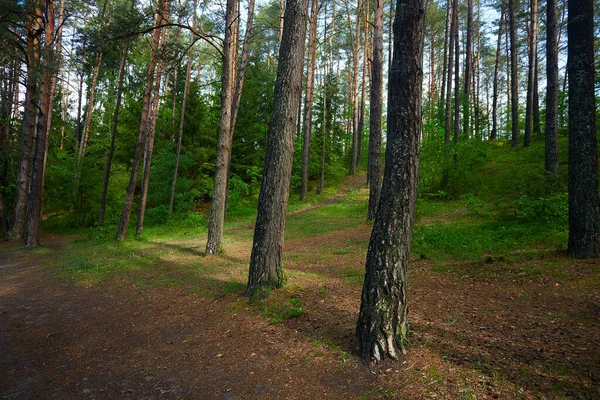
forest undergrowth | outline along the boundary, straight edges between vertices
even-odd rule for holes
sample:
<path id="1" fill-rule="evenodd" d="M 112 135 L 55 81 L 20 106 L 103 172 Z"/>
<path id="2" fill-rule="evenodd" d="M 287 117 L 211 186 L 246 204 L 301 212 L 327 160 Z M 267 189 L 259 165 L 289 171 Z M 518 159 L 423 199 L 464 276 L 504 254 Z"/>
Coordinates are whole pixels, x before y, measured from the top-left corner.
<path id="1" fill-rule="evenodd" d="M 510 150 L 509 143 L 457 145 L 446 165 L 434 165 L 429 161 L 437 149 L 423 145 L 420 192 L 413 241 L 409 281 L 411 344 L 405 357 L 369 368 L 353 356 L 353 339 L 371 225 L 366 220 L 368 194 L 363 174 L 348 178 L 318 197 L 312 192 L 306 202 L 291 201 L 286 228 L 284 262 L 286 285 L 263 300 L 244 297 L 255 215 L 250 205 L 231 210 L 225 225 L 224 253 L 205 257 L 206 221 L 202 212 L 145 228 L 143 237 L 116 243 L 112 226 L 76 231 L 76 236 L 57 236 L 56 227 L 47 227 L 48 246 L 25 253 L 14 243 L 2 243 L 0 313 L 13 322 L 0 328 L 2 348 L 12 350 L 0 357 L 0 397 L 12 398 L 28 392 L 43 397 L 55 395 L 106 398 L 110 396 L 231 399 L 246 398 L 333 398 L 337 399 L 422 398 L 474 399 L 479 398 L 600 398 L 600 264 L 593 260 L 580 261 L 567 258 L 566 166 L 557 177 L 543 174 L 543 144 L 541 139 L 528 149 Z M 444 167 L 450 171 L 446 183 L 440 181 Z"/>

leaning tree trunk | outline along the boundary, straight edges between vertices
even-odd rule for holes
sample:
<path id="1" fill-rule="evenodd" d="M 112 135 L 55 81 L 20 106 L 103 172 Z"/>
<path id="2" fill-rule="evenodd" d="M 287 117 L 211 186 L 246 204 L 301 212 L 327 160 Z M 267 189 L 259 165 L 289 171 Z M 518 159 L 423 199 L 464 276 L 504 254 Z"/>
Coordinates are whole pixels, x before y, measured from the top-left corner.
<path id="1" fill-rule="evenodd" d="M 538 0 L 530 0 L 531 4 L 531 21 L 529 31 L 529 50 L 528 81 L 526 103 L 525 133 L 524 138 L 524 147 L 530 147 L 533 124 L 534 95 L 536 74 L 535 75 L 537 52 L 537 28 Z"/>
<path id="2" fill-rule="evenodd" d="M 504 1 L 501 7 L 501 13 L 498 28 L 498 35 L 495 62 L 493 84 L 492 107 L 492 129 L 490 135 L 490 140 L 497 140 L 498 125 L 497 121 L 498 101 L 498 85 L 499 71 L 501 48 L 502 30 L 505 14 Z"/>
<path id="3" fill-rule="evenodd" d="M 234 45 L 234 27 L 235 21 L 236 0 L 227 0 L 227 6 L 225 26 L 225 36 L 223 50 L 223 67 L 221 81 L 221 93 L 220 122 L 217 147 L 217 158 L 215 168 L 215 173 L 213 195 L 209 212 L 208 223 L 208 236 L 206 248 L 206 254 L 213 254 L 221 252 L 225 211 L 228 168 L 232 142 L 231 133 L 231 115 L 233 92 L 233 76 L 234 66 L 233 62 L 236 49 Z"/>
<path id="4" fill-rule="evenodd" d="M 146 136 L 145 155 L 143 169 L 143 174 L 141 184 L 141 193 L 138 208 L 138 212 L 136 224 L 136 235 L 140 237 L 143 233 L 143 226 L 147 199 L 147 195 L 152 162 L 153 151 L 156 128 L 157 117 L 159 106 L 160 92 L 163 64 L 163 60 L 159 58 L 156 75 L 154 90 L 154 97 L 151 115 Z M 167 35 L 167 27 L 161 28 L 162 35 L 159 48 L 164 48 Z M 168 24 L 168 10 L 166 10 L 163 16 L 163 22 Z M 165 10 L 168 6 L 168 1 L 165 0 Z"/>
<path id="5" fill-rule="evenodd" d="M 282 265 L 283 245 L 285 222 L 285 215 L 289 194 L 295 128 L 294 119 L 302 86 L 302 81 L 308 0 L 288 0 L 286 5 L 284 29 L 279 55 L 279 62 L 274 95 L 274 107 L 268 134 L 262 185 L 259 197 L 258 209 L 246 295 L 264 295 L 269 288 L 281 287 L 284 279 Z"/>
<path id="6" fill-rule="evenodd" d="M 376 216 L 367 254 L 365 279 L 361 299 L 361 306 L 356 329 L 357 354 L 367 363 L 375 363 L 387 357 L 395 359 L 406 350 L 408 335 L 407 275 L 418 182 L 419 153 L 421 128 L 421 97 L 423 73 L 422 66 L 425 20 L 425 7 L 422 0 L 398 0 L 396 10 L 396 20 L 394 24 L 394 52 L 390 75 L 388 129 L 385 172 L 378 212 Z"/>
<path id="7" fill-rule="evenodd" d="M 139 131 L 133 158 L 132 168 L 120 219 L 116 240 L 120 241 L 126 239 L 129 222 L 138 175 L 139 166 L 144 148 L 146 133 L 149 121 L 149 113 L 150 109 L 156 64 L 157 64 L 157 55 L 161 32 L 161 28 L 155 28 L 161 24 L 162 20 L 160 8 L 155 15 L 155 27 L 152 37 L 152 50 L 147 74 L 146 75 L 146 85 L 144 93 L 141 118 Z"/>
<path id="8" fill-rule="evenodd" d="M 100 209 L 99 226 L 104 226 L 104 222 L 106 206 L 106 200 L 110 178 L 110 174 L 115 147 L 115 141 L 117 133 L 117 126 L 122 97 L 122 92 L 125 68 L 129 45 L 129 43 L 126 43 L 124 48 L 122 51 L 117 81 L 116 105 L 113 113 L 110 147 L 107 159 L 103 183 L 103 188 L 101 198 Z"/>
<path id="9" fill-rule="evenodd" d="M 600 257 L 600 201 L 598 189 L 598 158 L 596 134 L 596 118 L 594 81 L 594 0 L 568 0 L 568 60 L 569 82 L 568 94 L 569 102 L 569 225 L 568 254 L 577 258 Z"/>
<path id="10" fill-rule="evenodd" d="M 44 27 L 45 43 L 44 55 L 42 65 L 42 72 L 41 95 L 38 113 L 37 132 L 34 142 L 34 148 L 30 186 L 27 208 L 27 216 L 26 233 L 23 248 L 34 248 L 40 246 L 39 237 L 41 222 L 44 166 L 45 155 L 47 147 L 46 142 L 48 139 L 48 117 L 51 107 L 53 75 L 54 73 L 54 53 L 55 7 L 54 0 L 45 0 L 45 15 L 46 19 Z"/>
<path id="11" fill-rule="evenodd" d="M 510 62 L 511 84 L 510 88 L 511 98 L 511 133 L 512 147 L 515 148 L 518 146 L 518 134 L 519 130 L 518 123 L 518 82 L 517 49 L 516 29 L 515 22 L 515 11 L 514 0 L 508 0 L 508 14 L 509 24 L 510 46 Z"/>
<path id="12" fill-rule="evenodd" d="M 558 19 L 557 12 L 557 0 L 547 0 L 547 7 L 546 62 L 546 73 L 547 77 L 546 94 L 546 114 L 545 137 L 545 171 L 551 173 L 556 173 L 558 170 L 558 55 L 557 32 L 557 23 Z"/>
<path id="13" fill-rule="evenodd" d="M 306 96 L 305 98 L 303 144 L 302 153 L 301 189 L 300 200 L 304 201 L 307 195 L 309 168 L 310 145 L 312 126 L 312 116 L 314 97 L 314 82 L 316 58 L 316 42 L 318 15 L 319 9 L 318 0 L 312 0 L 309 35 L 308 66 Z"/>
<path id="14" fill-rule="evenodd" d="M 381 170 L 382 123 L 383 101 L 383 0 L 376 0 L 374 19 L 373 44 L 372 77 L 371 85 L 369 139 L 369 162 L 368 166 L 369 198 L 367 220 L 374 220 L 376 214 L 381 188 L 380 182 Z"/>
<path id="15" fill-rule="evenodd" d="M 35 121 L 38 108 L 38 95 L 37 72 L 40 54 L 39 44 L 42 31 L 42 24 L 41 9 L 38 14 L 37 5 L 31 2 L 28 9 L 29 18 L 27 26 L 27 78 L 23 116 L 21 144 L 21 151 L 18 169 L 17 182 L 17 195 L 15 205 L 14 220 L 10 236 L 14 239 L 23 239 L 25 234 L 25 227 L 27 216 L 27 205 L 30 186 L 30 181 L 35 132 L 36 128 Z"/>

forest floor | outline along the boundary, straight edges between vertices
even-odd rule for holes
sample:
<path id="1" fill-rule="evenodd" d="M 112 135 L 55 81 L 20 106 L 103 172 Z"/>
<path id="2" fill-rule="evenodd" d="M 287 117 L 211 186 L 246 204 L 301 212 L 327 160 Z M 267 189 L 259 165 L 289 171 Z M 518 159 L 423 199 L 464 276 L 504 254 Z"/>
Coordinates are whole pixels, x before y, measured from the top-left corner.
<path id="1" fill-rule="evenodd" d="M 206 234 L 204 228 L 150 233 L 145 238 L 119 243 L 69 236 L 43 234 L 43 249 L 25 252 L 14 242 L 0 243 L 0 399 L 88 398 L 93 399 L 410 399 L 433 398 L 461 399 L 600 398 L 600 262 L 571 260 L 556 250 L 539 247 L 471 259 L 436 258 L 416 253 L 410 265 L 409 288 L 411 343 L 406 355 L 399 361 L 387 360 L 372 368 L 364 365 L 352 354 L 354 329 L 359 307 L 366 251 L 371 227 L 364 219 L 368 189 L 352 189 L 361 185 L 361 177 L 349 181 L 336 197 L 324 199 L 290 215 L 286 231 L 285 254 L 286 287 L 273 291 L 268 299 L 251 301 L 243 295 L 252 240 L 252 218 L 228 223 L 223 255 L 203 256 Z M 468 217 L 459 204 L 417 217 L 417 225 L 448 224 Z"/>

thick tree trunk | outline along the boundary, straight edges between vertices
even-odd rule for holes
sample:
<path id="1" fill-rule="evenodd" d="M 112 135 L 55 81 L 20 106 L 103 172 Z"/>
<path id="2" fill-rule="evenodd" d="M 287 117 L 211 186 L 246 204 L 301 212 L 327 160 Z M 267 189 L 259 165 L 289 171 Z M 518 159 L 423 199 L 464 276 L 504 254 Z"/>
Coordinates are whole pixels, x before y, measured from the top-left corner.
<path id="1" fill-rule="evenodd" d="M 36 130 L 36 116 L 39 102 L 37 75 L 40 54 L 39 43 L 43 29 L 40 5 L 32 2 L 28 6 L 29 20 L 27 26 L 27 78 L 22 127 L 21 148 L 17 180 L 17 195 L 15 205 L 14 220 L 10 236 L 14 239 L 23 239 L 25 234 L 25 227 L 27 216 L 27 206 L 30 187 L 30 180 L 34 147 L 34 138 Z"/>
<path id="2" fill-rule="evenodd" d="M 223 229 L 225 213 L 227 182 L 227 177 L 232 138 L 231 133 L 231 115 L 234 83 L 233 78 L 235 66 L 233 62 L 237 50 L 234 45 L 234 32 L 236 21 L 236 0 L 227 0 L 227 5 L 225 27 L 226 25 L 223 53 L 223 65 L 221 81 L 221 89 L 220 122 L 217 147 L 217 158 L 215 168 L 214 186 L 208 221 L 208 238 L 206 248 L 206 254 L 220 253 L 222 247 Z"/>
<path id="3" fill-rule="evenodd" d="M 394 56 L 390 75 L 388 131 L 385 173 L 378 212 L 376 216 L 367 254 L 365 279 L 362 292 L 360 312 L 356 329 L 356 343 L 359 356 L 367 363 L 374 363 L 388 357 L 395 359 L 406 350 L 408 335 L 407 275 L 418 182 L 419 153 L 421 128 L 422 59 L 424 42 L 425 10 L 422 0 L 398 0 L 394 30 Z"/>
<path id="4" fill-rule="evenodd" d="M 132 168 L 123 206 L 118 230 L 116 238 L 118 241 L 126 239 L 129 222 L 138 175 L 139 165 L 142 157 L 148 125 L 155 71 L 157 62 L 157 54 L 161 33 L 161 29 L 154 29 L 152 36 L 152 51 L 146 78 L 146 85 L 144 93 L 140 126 L 138 133 L 138 137 L 133 157 Z M 159 26 L 162 21 L 162 13 L 160 5 L 155 15 L 155 26 Z"/>
<path id="5" fill-rule="evenodd" d="M 308 0 L 287 0 L 283 37 L 280 48 L 278 69 L 274 95 L 274 106 L 268 134 L 262 185 L 259 197 L 258 212 L 254 236 L 246 295 L 264 295 L 269 288 L 281 287 L 284 280 L 282 265 L 282 257 L 286 210 L 289 194 L 293 149 L 293 142 L 295 129 L 294 118 L 302 88 L 302 78 L 306 32 Z"/>
<path id="6" fill-rule="evenodd" d="M 312 130 L 312 116 L 314 97 L 314 82 L 316 58 L 316 41 L 318 17 L 319 7 L 318 0 L 312 0 L 309 35 L 308 65 L 304 114 L 302 159 L 301 178 L 301 189 L 300 200 L 304 201 L 307 195 L 309 168 L 310 145 Z"/>
<path id="7" fill-rule="evenodd" d="M 111 167 L 114 154 L 117 131 L 118 118 L 121 104 L 123 84 L 125 68 L 129 45 L 127 42 L 122 52 L 118 75 L 117 82 L 117 87 L 115 108 L 113 112 L 112 126 L 110 146 L 105 171 L 103 183 L 103 188 L 101 198 L 100 209 L 99 226 L 104 226 L 104 222 L 106 206 L 106 200 L 110 178 Z"/>
<path id="8" fill-rule="evenodd" d="M 546 39 L 546 73 L 547 77 L 546 94 L 546 114 L 545 137 L 545 171 L 555 174 L 558 170 L 558 58 L 557 29 L 557 0 L 547 0 L 547 20 L 546 24 L 547 28 Z"/>
<path id="9" fill-rule="evenodd" d="M 510 81 L 511 103 L 511 135 L 512 147 L 515 148 L 518 146 L 518 135 L 519 131 L 518 120 L 518 77 L 517 54 L 517 45 L 515 19 L 515 11 L 514 0 L 508 0 L 508 14 L 509 24 L 510 46 L 510 63 L 511 67 L 510 69 L 511 77 Z"/>
<path id="10" fill-rule="evenodd" d="M 501 7 L 501 13 L 498 28 L 498 35 L 495 62 L 493 84 L 492 107 L 492 129 L 490 135 L 490 140 L 497 140 L 498 125 L 497 121 L 498 101 L 498 91 L 499 69 L 500 63 L 501 45 L 501 41 L 503 32 L 502 30 L 504 22 L 505 12 L 504 0 Z"/>
<path id="11" fill-rule="evenodd" d="M 600 201 L 598 189 L 598 158 L 596 134 L 596 118 L 594 81 L 594 0 L 568 0 L 568 22 L 569 118 L 569 228 L 568 251 L 570 256 L 578 258 L 600 257 Z"/>
<path id="12" fill-rule="evenodd" d="M 42 72 L 41 95 L 37 125 L 37 132 L 35 137 L 30 187 L 28 199 L 26 233 L 24 240 L 24 249 L 40 247 L 39 236 L 41 221 L 44 166 L 45 155 L 47 148 L 46 142 L 48 138 L 48 117 L 51 108 L 52 88 L 54 69 L 54 61 L 55 7 L 54 0 L 45 0 L 45 17 L 44 32 L 45 36 L 44 55 L 42 65 Z M 39 3 L 37 11 L 41 13 L 42 7 Z"/>
<path id="13" fill-rule="evenodd" d="M 372 78 L 371 84 L 369 140 L 369 161 L 368 170 L 369 192 L 369 198 L 367 220 L 374 220 L 377 210 L 381 188 L 380 180 L 381 174 L 382 121 L 383 107 L 383 4 L 383 0 L 376 0 L 374 20 L 373 43 Z"/>
<path id="14" fill-rule="evenodd" d="M 534 93 L 535 89 L 537 48 L 537 29 L 538 7 L 538 0 L 530 0 L 531 11 L 531 19 L 529 31 L 529 50 L 528 81 L 526 103 L 525 133 L 524 138 L 524 147 L 530 147 L 531 137 L 533 125 Z"/>

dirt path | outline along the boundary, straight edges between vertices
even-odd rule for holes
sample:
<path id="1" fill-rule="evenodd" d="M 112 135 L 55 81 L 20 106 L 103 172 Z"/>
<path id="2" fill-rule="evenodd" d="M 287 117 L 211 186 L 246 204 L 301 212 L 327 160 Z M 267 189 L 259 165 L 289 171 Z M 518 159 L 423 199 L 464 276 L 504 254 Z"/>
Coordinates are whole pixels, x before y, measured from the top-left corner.
<path id="1" fill-rule="evenodd" d="M 8 243 L 0 243 L 0 399 L 367 399 L 390 398 L 404 399 L 547 398 L 600 398 L 600 294 L 598 261 L 574 261 L 550 252 L 524 264 L 506 263 L 456 265 L 453 271 L 442 272 L 428 260 L 412 262 L 410 277 L 411 348 L 402 361 L 387 361 L 374 368 L 366 368 L 351 355 L 354 327 L 360 301 L 361 283 L 369 226 L 365 225 L 286 241 L 285 262 L 290 279 L 285 289 L 274 291 L 267 303 L 251 304 L 236 289 L 214 297 L 198 295 L 184 284 L 172 286 L 139 286 L 140 272 L 116 277 L 96 286 L 82 287 L 65 284 L 53 263 L 72 248 L 72 238 L 44 236 L 45 250 L 29 254 Z M 297 318 L 274 323 L 265 317 L 264 307 L 286 303 L 291 296 L 301 299 L 305 312 Z M 207 263 L 226 261 L 244 271 L 250 248 L 245 241 L 228 249 L 227 255 L 201 258 Z M 156 259 L 156 270 L 176 270 L 198 255 L 176 253 Z M 205 286 L 224 285 L 224 273 L 197 277 Z M 192 246 L 191 242 L 172 242 L 167 246 Z"/>

